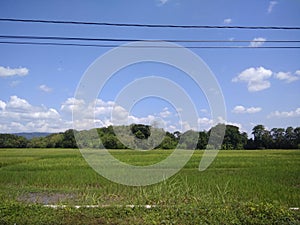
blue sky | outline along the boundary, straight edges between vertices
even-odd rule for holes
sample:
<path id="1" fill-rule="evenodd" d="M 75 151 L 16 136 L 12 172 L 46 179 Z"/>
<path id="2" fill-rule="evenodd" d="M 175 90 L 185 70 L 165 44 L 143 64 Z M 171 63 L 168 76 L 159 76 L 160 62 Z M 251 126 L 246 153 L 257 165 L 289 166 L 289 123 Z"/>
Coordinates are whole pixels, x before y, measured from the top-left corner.
<path id="1" fill-rule="evenodd" d="M 0 22 L 0 35 L 60 36 L 73 37 L 152 39 L 164 40 L 169 39 L 226 40 L 249 40 L 249 43 L 239 43 L 239 45 L 254 47 L 247 49 L 190 49 L 206 63 L 215 76 L 222 90 L 228 117 L 219 119 L 238 126 L 249 133 L 255 124 L 263 124 L 270 129 L 274 127 L 300 126 L 300 106 L 299 102 L 300 74 L 300 49 L 258 49 L 257 46 L 270 46 L 275 44 L 264 42 L 270 40 L 300 40 L 300 30 L 237 30 L 149 28 L 117 27 Z M 59 46 L 17 45 L 0 44 L 0 133 L 41 131 L 52 132 L 62 131 L 72 127 L 72 110 L 85 111 L 91 104 L 74 98 L 77 87 L 85 71 L 96 59 L 106 53 L 110 48 L 77 47 Z M 215 1 L 208 0 L 200 1 L 167 0 L 129 1 L 13 1 L 5 0 L 0 3 L 0 17 L 5 18 L 81 21 L 122 23 L 193 25 L 287 26 L 300 26 L 300 2 L 296 0 L 286 1 L 267 1 L 263 0 L 251 1 L 237 1 L 233 0 Z M 96 105 L 94 105 L 96 120 L 82 121 L 86 129 L 95 126 L 106 126 L 112 124 L 110 117 L 112 108 L 116 106 L 115 101 L 118 94 L 125 86 L 138 79 L 149 76 L 161 76 L 178 84 L 188 93 L 195 105 L 199 116 L 197 125 L 180 121 L 178 114 L 180 110 L 166 100 L 155 98 L 148 98 L 136 103 L 129 113 L 129 122 L 153 123 L 157 121 L 170 131 L 191 129 L 195 127 L 200 130 L 208 129 L 217 122 L 212 120 L 209 104 L 203 92 L 199 91 L 185 73 L 169 66 L 155 63 L 142 63 L 127 67 L 112 76 L 98 97 Z M 251 44 L 251 40 L 261 41 Z M 183 43 L 183 46 L 196 45 Z M 120 105 L 121 113 L 125 111 Z"/>

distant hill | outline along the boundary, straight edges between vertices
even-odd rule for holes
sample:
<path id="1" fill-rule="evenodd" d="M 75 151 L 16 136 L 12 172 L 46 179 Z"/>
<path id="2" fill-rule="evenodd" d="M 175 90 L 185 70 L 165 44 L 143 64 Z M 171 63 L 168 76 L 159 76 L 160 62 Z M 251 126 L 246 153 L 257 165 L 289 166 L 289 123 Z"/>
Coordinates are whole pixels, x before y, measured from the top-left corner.
<path id="1" fill-rule="evenodd" d="M 52 134 L 53 133 L 41 132 L 22 132 L 20 133 L 13 133 L 13 135 L 20 136 L 24 137 L 29 140 L 36 137 L 45 137 Z"/>

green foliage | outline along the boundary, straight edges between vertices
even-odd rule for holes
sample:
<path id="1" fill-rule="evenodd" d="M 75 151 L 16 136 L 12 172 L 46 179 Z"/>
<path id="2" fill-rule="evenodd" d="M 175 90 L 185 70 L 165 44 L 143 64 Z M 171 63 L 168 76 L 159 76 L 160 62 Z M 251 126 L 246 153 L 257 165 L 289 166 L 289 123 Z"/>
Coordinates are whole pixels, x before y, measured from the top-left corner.
<path id="1" fill-rule="evenodd" d="M 105 148 L 110 149 L 124 149 L 125 147 L 115 135 L 114 135 L 106 134 L 108 135 L 104 135 L 101 139 L 102 142 Z"/>
<path id="2" fill-rule="evenodd" d="M 178 143 L 174 138 L 170 137 L 170 135 L 166 135 L 163 140 L 161 144 L 157 147 L 159 148 L 164 149 L 175 149 Z"/>
<path id="3" fill-rule="evenodd" d="M 203 132 L 199 132 L 199 136 L 197 144 L 197 149 L 205 149 L 207 146 L 209 137 L 207 132 L 201 131 Z"/>
<path id="4" fill-rule="evenodd" d="M 132 124 L 130 127 L 132 132 L 137 138 L 142 139 L 146 139 L 151 135 L 150 126 L 141 124 Z"/>
<path id="5" fill-rule="evenodd" d="M 0 224 L 46 224 L 52 225 L 61 224 L 139 224 L 185 224 L 189 225 L 200 224 L 223 224 L 238 225 L 251 224 L 255 225 L 284 224 L 297 225 L 300 221 L 300 215 L 287 209 L 275 203 L 255 203 L 249 202 L 243 203 L 235 202 L 228 204 L 222 204 L 215 202 L 210 203 L 204 202 L 200 204 L 194 202 L 188 205 L 174 205 L 167 207 L 156 207 L 148 209 L 141 207 L 133 207 L 135 208 L 125 207 L 81 208 L 77 209 L 72 207 L 54 209 L 48 208 L 38 205 L 26 205 L 18 203 L 4 202 L 0 208 Z"/>
<path id="6" fill-rule="evenodd" d="M 197 143 L 199 139 L 199 133 L 195 131 L 191 130 L 189 130 L 187 131 L 181 135 L 178 144 L 180 149 L 195 149 L 197 147 Z"/>
<path id="7" fill-rule="evenodd" d="M 30 140 L 28 140 L 27 147 L 30 148 L 77 148 L 77 144 L 74 135 L 75 130 L 69 129 L 71 130 L 68 130 L 63 133 L 52 134 L 48 136 L 44 137 L 39 137 L 33 138 Z"/>
<path id="8" fill-rule="evenodd" d="M 246 132 L 241 133 L 238 127 L 231 125 L 219 124 L 207 131 L 196 132 L 191 130 L 183 133 L 176 131 L 174 133 L 166 132 L 162 129 L 152 127 L 148 125 L 138 124 L 133 124 L 129 126 L 113 126 L 81 131 L 77 131 L 70 129 L 64 132 L 49 135 L 45 137 L 36 137 L 28 140 L 23 137 L 10 134 L 0 134 L 0 148 L 22 148 L 26 147 L 31 148 L 77 148 L 78 146 L 88 148 L 128 149 L 126 148 L 145 149 L 159 148 L 164 149 L 173 149 L 177 147 L 184 149 L 213 149 L 220 148 L 224 150 L 243 149 L 299 149 L 300 143 L 300 127 L 295 128 L 291 127 L 283 128 L 274 128 L 269 131 L 262 125 L 258 125 L 253 128 L 252 133 L 255 139 L 248 139 Z M 220 143 L 211 143 L 207 147 L 212 130 L 214 130 L 215 140 L 225 135 L 221 146 L 216 146 Z M 122 134 L 122 143 L 114 132 L 115 129 L 126 130 Z M 74 131 L 80 138 L 80 143 L 77 143 L 74 136 Z M 155 140 L 159 140 L 163 136 L 162 141 L 154 146 Z M 225 133 L 223 132 L 225 128 Z"/>
<path id="9" fill-rule="evenodd" d="M 223 149 L 231 150 L 236 149 L 243 149 L 243 146 L 246 144 L 247 140 L 247 134 L 245 133 L 240 133 L 239 128 L 235 126 L 231 125 L 226 125 L 225 135 L 224 137 L 223 144 L 224 148 Z"/>
<path id="10" fill-rule="evenodd" d="M 254 140 L 250 139 L 247 144 L 246 147 L 248 149 L 297 149 L 300 142 L 300 127 L 295 128 L 291 127 L 287 127 L 286 129 L 282 128 L 273 128 L 269 131 L 262 125 L 257 125 L 252 129 L 252 133 L 254 136 Z"/>
<path id="11" fill-rule="evenodd" d="M 23 148 L 27 146 L 28 141 L 27 139 L 23 137 L 10 134 L 0 134 L 0 148 Z"/>
<path id="12" fill-rule="evenodd" d="M 62 146 L 60 147 L 67 148 L 77 148 L 77 146 L 76 141 L 74 135 L 74 131 L 71 129 L 68 130 L 63 133 L 63 134 Z"/>

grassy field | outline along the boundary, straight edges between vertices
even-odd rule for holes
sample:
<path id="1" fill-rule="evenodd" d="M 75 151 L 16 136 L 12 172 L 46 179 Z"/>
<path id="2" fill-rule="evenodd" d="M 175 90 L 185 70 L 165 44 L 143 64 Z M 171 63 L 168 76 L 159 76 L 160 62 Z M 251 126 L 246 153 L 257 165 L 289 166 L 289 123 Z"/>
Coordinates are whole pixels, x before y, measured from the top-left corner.
<path id="1" fill-rule="evenodd" d="M 229 151 L 220 151 L 212 165 L 205 172 L 198 172 L 198 167 L 203 151 L 196 151 L 191 159 L 181 171 L 166 181 L 154 185 L 143 187 L 130 187 L 110 182 L 91 169 L 82 157 L 79 150 L 69 149 L 0 149 L 0 224 L 300 224 L 300 215 L 299 210 L 291 210 L 290 207 L 300 207 L 300 151 L 294 150 Z M 171 151 L 161 150 L 145 151 L 111 150 L 113 155 L 123 161 L 136 165 L 145 165 L 159 161 L 169 155 Z M 46 204 L 66 205 L 66 207 L 56 209 L 45 207 Z M 74 207 L 86 205 L 100 205 L 96 208 Z M 155 206 L 149 209 L 144 205 L 150 205 Z M 136 207 L 127 207 L 134 204 Z"/>

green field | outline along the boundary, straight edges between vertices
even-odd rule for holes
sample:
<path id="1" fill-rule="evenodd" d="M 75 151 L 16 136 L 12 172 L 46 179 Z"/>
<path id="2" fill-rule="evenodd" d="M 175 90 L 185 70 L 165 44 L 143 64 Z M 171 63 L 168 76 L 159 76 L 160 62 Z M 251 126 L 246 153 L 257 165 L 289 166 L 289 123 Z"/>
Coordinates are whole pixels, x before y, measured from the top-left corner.
<path id="1" fill-rule="evenodd" d="M 166 181 L 154 185 L 143 187 L 131 187 L 113 183 L 100 176 L 88 166 L 78 150 L 72 149 L 0 149 L 0 224 L 300 224 L 300 210 L 291 210 L 290 207 L 300 207 L 300 150 L 224 151 L 220 151 L 212 165 L 205 172 L 199 172 L 198 167 L 203 151 L 196 151 L 191 159 L 181 171 Z M 136 165 L 144 165 L 157 162 L 171 154 L 170 150 L 135 151 L 125 150 L 111 150 L 113 155 L 123 161 Z M 45 207 L 46 204 L 66 205 L 66 207 L 56 209 Z M 74 208 L 86 205 L 98 205 L 98 208 Z M 143 206 L 152 205 L 150 209 Z M 135 207 L 129 207 L 125 205 L 135 205 Z"/>

